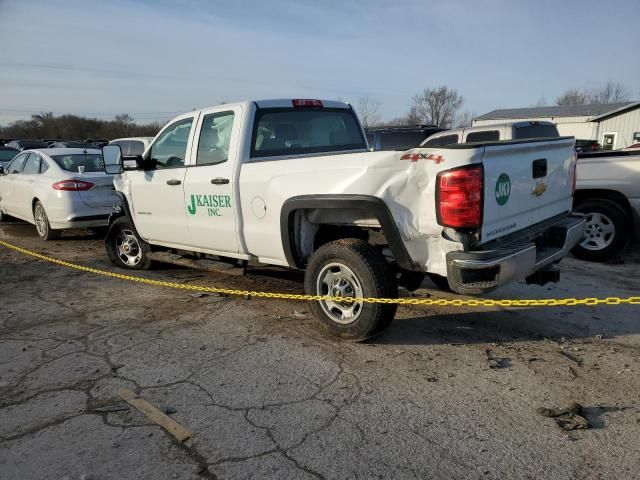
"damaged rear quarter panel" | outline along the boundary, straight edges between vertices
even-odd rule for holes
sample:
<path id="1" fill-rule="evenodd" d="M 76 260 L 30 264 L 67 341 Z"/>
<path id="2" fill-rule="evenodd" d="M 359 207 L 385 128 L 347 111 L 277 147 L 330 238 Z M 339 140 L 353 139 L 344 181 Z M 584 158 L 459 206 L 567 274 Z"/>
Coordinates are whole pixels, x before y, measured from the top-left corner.
<path id="1" fill-rule="evenodd" d="M 240 192 L 244 234 L 248 250 L 262 260 L 271 263 L 286 264 L 280 233 L 280 212 L 285 201 L 292 197 L 303 195 L 349 194 L 374 196 L 382 199 L 389 207 L 409 254 L 415 262 L 433 271 L 440 270 L 445 273 L 444 259 L 446 251 L 459 248 L 452 242 L 443 240 L 441 236 L 442 227 L 437 224 L 435 208 L 435 179 L 438 172 L 480 161 L 482 149 L 449 150 L 445 149 L 414 149 L 413 152 L 434 153 L 443 156 L 440 163 L 425 159 L 414 161 L 400 159 L 407 152 L 370 152 L 290 158 L 243 163 L 240 175 Z M 260 197 L 266 203 L 266 215 L 258 219 L 251 210 L 251 202 Z"/>

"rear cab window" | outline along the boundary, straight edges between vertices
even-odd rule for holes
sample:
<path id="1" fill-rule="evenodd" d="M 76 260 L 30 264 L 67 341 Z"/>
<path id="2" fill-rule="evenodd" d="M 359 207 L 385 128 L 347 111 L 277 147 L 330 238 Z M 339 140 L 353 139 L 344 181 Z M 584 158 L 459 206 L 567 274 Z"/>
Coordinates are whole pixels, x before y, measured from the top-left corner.
<path id="1" fill-rule="evenodd" d="M 406 150 L 420 145 L 420 144 L 425 138 L 425 134 L 422 132 L 403 132 L 398 131 L 394 132 L 383 132 L 381 135 L 381 145 L 380 150 Z"/>
<path id="2" fill-rule="evenodd" d="M 422 147 L 440 147 L 459 143 L 459 134 L 454 134 L 452 135 L 448 135 L 434 138 L 429 140 L 422 145 Z"/>
<path id="3" fill-rule="evenodd" d="M 251 152 L 251 158 L 270 157 L 356 150 L 366 150 L 367 145 L 359 123 L 353 111 L 349 109 L 316 107 L 312 108 L 260 108 L 256 112 L 252 137 Z"/>
<path id="4" fill-rule="evenodd" d="M 518 126 L 515 127 L 514 138 L 517 139 L 545 138 L 550 137 L 558 137 L 559 135 L 556 125 L 540 124 L 530 124 L 532 125 Z"/>
<path id="5" fill-rule="evenodd" d="M 500 136 L 499 131 L 495 130 L 488 131 L 484 131 L 474 132 L 469 133 L 466 137 L 466 142 L 470 143 L 475 142 L 487 142 L 496 141 L 500 140 Z"/>

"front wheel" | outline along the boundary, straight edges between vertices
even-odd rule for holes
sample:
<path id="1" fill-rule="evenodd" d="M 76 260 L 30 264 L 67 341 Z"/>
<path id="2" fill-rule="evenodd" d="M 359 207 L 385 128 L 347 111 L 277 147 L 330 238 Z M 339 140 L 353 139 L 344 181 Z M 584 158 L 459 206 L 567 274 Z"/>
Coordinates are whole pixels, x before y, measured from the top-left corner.
<path id="1" fill-rule="evenodd" d="M 615 202 L 605 199 L 591 199 L 576 206 L 575 210 L 586 215 L 586 224 L 582 239 L 572 250 L 573 255 L 579 259 L 596 262 L 603 262 L 611 260 L 618 256 L 628 244 L 631 236 L 630 219 L 624 210 Z"/>
<path id="2" fill-rule="evenodd" d="M 341 301 L 341 298 L 397 298 L 397 286 L 389 265 L 381 253 L 365 241 L 360 239 L 343 239 L 327 243 L 320 248 L 310 257 L 305 276 L 305 290 L 306 294 L 333 298 L 310 302 L 310 308 L 323 327 L 333 335 L 346 340 L 357 341 L 365 340 L 379 333 L 389 326 L 397 309 L 397 304 L 367 303 L 363 301 L 353 300 Z"/>
<path id="3" fill-rule="evenodd" d="M 151 260 L 149 257 L 150 249 L 149 244 L 140 239 L 131 222 L 126 217 L 119 217 L 110 226 L 105 242 L 107 253 L 112 263 L 122 268 L 138 270 L 145 270 L 151 268 Z"/>
<path id="4" fill-rule="evenodd" d="M 46 241 L 50 240 L 54 240 L 60 237 L 60 230 L 52 230 L 46 213 L 42 204 L 40 201 L 36 201 L 33 212 L 37 232 L 40 238 Z"/>

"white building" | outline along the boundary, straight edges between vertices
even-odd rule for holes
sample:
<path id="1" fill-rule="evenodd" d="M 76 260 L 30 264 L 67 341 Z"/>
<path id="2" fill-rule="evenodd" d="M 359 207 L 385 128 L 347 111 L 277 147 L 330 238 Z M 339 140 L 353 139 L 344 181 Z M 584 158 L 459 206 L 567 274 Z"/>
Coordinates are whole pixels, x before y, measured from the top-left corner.
<path id="1" fill-rule="evenodd" d="M 625 103 L 580 105 L 506 109 L 495 110 L 473 119 L 472 126 L 484 126 L 514 121 L 547 120 L 557 124 L 560 135 L 565 136 L 572 136 L 582 140 L 597 140 L 605 150 L 624 148 L 635 143 L 640 143 L 640 102 L 623 102 Z"/>

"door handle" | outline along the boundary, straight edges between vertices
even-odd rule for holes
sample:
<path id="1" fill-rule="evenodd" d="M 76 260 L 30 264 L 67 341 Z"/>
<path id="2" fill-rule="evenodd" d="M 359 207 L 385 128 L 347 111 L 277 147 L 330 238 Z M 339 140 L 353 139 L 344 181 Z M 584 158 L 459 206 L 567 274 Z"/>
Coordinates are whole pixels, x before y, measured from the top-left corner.
<path id="1" fill-rule="evenodd" d="M 211 183 L 216 185 L 229 184 L 229 179 L 225 178 L 217 177 L 213 179 L 212 178 Z"/>
<path id="2" fill-rule="evenodd" d="M 173 186 L 180 185 L 182 183 L 181 180 L 175 179 L 171 179 L 166 182 L 169 185 Z"/>

